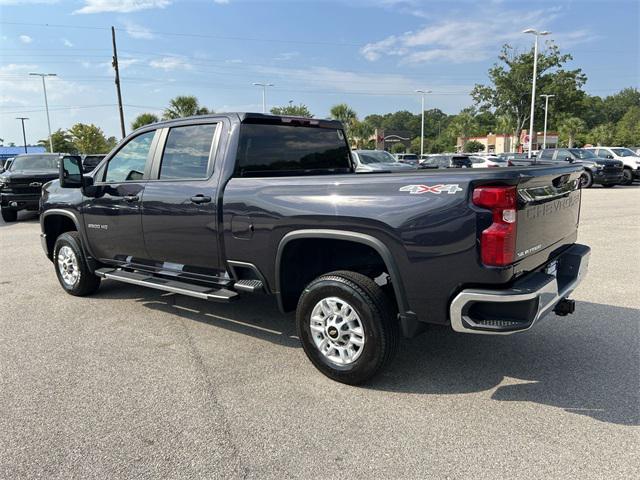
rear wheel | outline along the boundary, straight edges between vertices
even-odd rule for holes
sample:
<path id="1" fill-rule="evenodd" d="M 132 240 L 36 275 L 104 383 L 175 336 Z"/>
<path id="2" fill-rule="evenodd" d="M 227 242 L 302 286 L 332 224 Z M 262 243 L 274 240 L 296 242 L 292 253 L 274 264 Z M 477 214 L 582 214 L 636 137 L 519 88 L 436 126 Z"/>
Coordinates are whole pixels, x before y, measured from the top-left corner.
<path id="1" fill-rule="evenodd" d="M 100 282 L 100 278 L 94 275 L 89 269 L 83 252 L 80 243 L 80 237 L 78 232 L 67 232 L 60 235 L 56 240 L 54 247 L 53 261 L 58 279 L 61 285 L 66 292 L 75 296 L 85 296 L 93 293 L 99 288 Z"/>
<path id="2" fill-rule="evenodd" d="M 581 188 L 585 189 L 590 188 L 593 184 L 593 176 L 589 171 L 585 171 L 582 175 L 580 179 L 581 183 Z"/>
<path id="3" fill-rule="evenodd" d="M 347 271 L 338 271 L 320 276 L 308 285 L 299 299 L 296 315 L 297 332 L 306 354 L 313 364 L 326 376 L 340 382 L 353 385 L 362 383 L 370 379 L 390 362 L 397 349 L 399 338 L 399 326 L 387 297 L 379 286 L 368 277 L 358 273 Z"/>
<path id="4" fill-rule="evenodd" d="M 17 210 L 10 208 L 3 207 L 0 209 L 2 218 L 7 223 L 16 221 L 18 213 Z"/>
<path id="5" fill-rule="evenodd" d="M 633 173 L 631 169 L 629 168 L 624 168 L 623 173 L 623 180 L 621 184 L 624 185 L 632 185 L 633 181 Z"/>

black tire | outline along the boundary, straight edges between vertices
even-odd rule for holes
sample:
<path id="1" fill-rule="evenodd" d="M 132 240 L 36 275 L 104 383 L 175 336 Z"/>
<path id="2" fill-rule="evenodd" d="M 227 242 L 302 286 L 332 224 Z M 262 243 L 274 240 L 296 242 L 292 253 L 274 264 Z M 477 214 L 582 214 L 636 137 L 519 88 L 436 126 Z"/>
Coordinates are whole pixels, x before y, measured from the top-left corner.
<path id="1" fill-rule="evenodd" d="M 88 267 L 86 259 L 81 246 L 81 240 L 78 232 L 73 231 L 61 234 L 56 240 L 54 247 L 53 258 L 54 267 L 60 284 L 67 293 L 76 296 L 84 296 L 92 294 L 99 288 L 101 279 L 92 273 Z M 77 278 L 71 284 L 64 279 L 59 262 L 60 251 L 63 247 L 67 247 L 71 249 L 76 258 Z"/>
<path id="2" fill-rule="evenodd" d="M 623 178 L 621 184 L 626 186 L 634 184 L 633 183 L 633 173 L 631 169 L 629 168 L 624 168 L 623 171 Z"/>
<path id="3" fill-rule="evenodd" d="M 605 188 L 611 188 L 615 187 L 615 184 L 602 184 L 602 187 Z"/>
<path id="4" fill-rule="evenodd" d="M 362 384 L 374 376 L 392 360 L 398 348 L 400 332 L 394 309 L 385 293 L 373 280 L 361 274 L 349 271 L 337 271 L 320 276 L 312 281 L 304 290 L 299 300 L 296 313 L 296 321 L 297 331 L 306 355 L 319 370 L 328 377 L 339 382 L 352 385 Z M 312 311 L 321 300 L 330 297 L 336 297 L 348 303 L 357 314 L 364 330 L 362 350 L 352 363 L 345 365 L 338 365 L 325 356 L 316 345 L 310 325 Z M 329 334 L 327 329 L 327 340 Z"/>
<path id="5" fill-rule="evenodd" d="M 15 209 L 2 207 L 0 210 L 1 212 L 2 219 L 7 223 L 18 221 L 17 220 L 18 211 Z"/>
<path id="6" fill-rule="evenodd" d="M 585 170 L 582 175 L 580 179 L 581 183 L 581 188 L 585 189 L 590 188 L 592 187 L 593 183 L 593 177 L 592 173 L 586 170 Z"/>

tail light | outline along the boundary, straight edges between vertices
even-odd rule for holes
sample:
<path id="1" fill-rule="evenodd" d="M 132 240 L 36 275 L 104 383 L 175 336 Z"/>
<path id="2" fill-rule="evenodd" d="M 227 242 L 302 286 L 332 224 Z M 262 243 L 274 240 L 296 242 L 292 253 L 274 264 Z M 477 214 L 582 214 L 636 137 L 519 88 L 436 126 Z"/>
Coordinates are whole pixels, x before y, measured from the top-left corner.
<path id="1" fill-rule="evenodd" d="M 505 266 L 514 262 L 515 258 L 517 227 L 517 197 L 516 186 L 481 186 L 474 189 L 472 200 L 474 205 L 492 210 L 492 225 L 482 232 L 480 241 L 481 251 L 481 257 L 483 264 L 491 266 Z"/>

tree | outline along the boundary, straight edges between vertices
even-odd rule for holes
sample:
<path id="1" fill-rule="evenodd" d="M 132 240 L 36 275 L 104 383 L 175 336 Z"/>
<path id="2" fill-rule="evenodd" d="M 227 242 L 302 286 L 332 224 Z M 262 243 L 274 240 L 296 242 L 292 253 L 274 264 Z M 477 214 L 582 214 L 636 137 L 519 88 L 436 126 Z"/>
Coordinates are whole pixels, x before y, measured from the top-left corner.
<path id="1" fill-rule="evenodd" d="M 605 123 L 607 124 L 602 124 L 595 127 L 590 131 L 587 137 L 588 141 L 593 144 L 600 146 L 610 145 L 614 143 L 615 129 L 615 125 L 610 123 Z"/>
<path id="2" fill-rule="evenodd" d="M 624 115 L 618 123 L 616 127 L 616 132 L 615 139 L 616 143 L 622 146 L 633 147 L 637 146 L 640 142 L 640 107 L 636 106 L 630 108 Z"/>
<path id="3" fill-rule="evenodd" d="M 530 119 L 531 88 L 533 75 L 533 50 L 518 55 L 514 48 L 508 45 L 504 45 L 499 56 L 499 62 L 489 69 L 488 74 L 492 85 L 476 85 L 471 93 L 476 105 L 482 110 L 493 109 L 495 114 L 508 116 L 514 124 L 514 134 L 518 139 L 521 131 Z M 546 47 L 538 55 L 538 74 L 537 83 L 539 92 L 549 92 L 555 94 L 551 119 L 551 124 L 562 114 L 576 115 L 585 95 L 581 88 L 586 81 L 586 77 L 580 69 L 564 70 L 562 66 L 573 58 L 568 54 L 561 54 L 559 48 L 551 42 L 547 42 Z M 537 102 L 536 119 L 543 119 L 543 102 Z"/>
<path id="4" fill-rule="evenodd" d="M 606 121 L 616 123 L 620 121 L 631 108 L 636 107 L 640 107 L 640 90 L 633 88 L 626 88 L 613 95 L 607 97 L 603 100 L 602 105 Z"/>
<path id="5" fill-rule="evenodd" d="M 402 153 L 406 152 L 406 147 L 403 143 L 399 142 L 393 145 L 391 149 L 393 153 Z"/>
<path id="6" fill-rule="evenodd" d="M 472 141 L 466 142 L 463 147 L 463 151 L 465 152 L 472 153 L 480 152 L 485 150 L 485 145 L 480 142 L 473 140 Z"/>
<path id="7" fill-rule="evenodd" d="M 52 133 L 51 137 L 53 145 L 53 152 L 62 153 L 78 153 L 77 149 L 73 143 L 70 135 L 68 132 L 61 129 L 59 129 Z M 48 138 L 37 141 L 39 145 L 44 146 L 48 152 L 52 153 L 50 149 L 50 143 Z"/>
<path id="8" fill-rule="evenodd" d="M 355 111 L 345 103 L 341 103 L 333 106 L 330 110 L 330 115 L 332 119 L 339 120 L 348 129 L 353 122 L 357 120 L 357 115 Z"/>
<path id="9" fill-rule="evenodd" d="M 92 154 L 107 153 L 112 147 L 109 143 L 102 130 L 102 129 L 92 124 L 87 124 L 77 123 L 71 127 L 68 131 L 71 141 L 77 152 L 85 154 Z"/>
<path id="10" fill-rule="evenodd" d="M 135 118 L 131 125 L 132 129 L 134 130 L 146 125 L 158 122 L 159 118 L 155 114 L 151 113 L 142 113 Z"/>
<path id="11" fill-rule="evenodd" d="M 470 113 L 463 111 L 452 119 L 447 130 L 450 137 L 455 145 L 459 136 L 462 140 L 463 144 L 467 141 L 465 140 L 472 135 L 477 127 L 474 117 Z"/>
<path id="12" fill-rule="evenodd" d="M 202 107 L 195 96 L 178 96 L 170 100 L 169 105 L 163 112 L 163 119 L 167 120 L 191 116 L 204 115 L 211 113 L 206 107 Z"/>
<path id="13" fill-rule="evenodd" d="M 307 106 L 302 103 L 298 105 L 289 105 L 271 108 L 270 112 L 275 115 L 286 115 L 304 117 L 309 118 L 313 118 L 314 115 L 310 112 Z"/>
<path id="14" fill-rule="evenodd" d="M 351 144 L 357 148 L 361 148 L 368 143 L 370 138 L 374 133 L 374 128 L 368 122 L 355 120 L 352 123 L 350 130 L 351 136 L 350 140 Z"/>
<path id="15" fill-rule="evenodd" d="M 561 142 L 569 148 L 573 147 L 577 136 L 586 131 L 586 123 L 581 119 L 577 117 L 568 117 L 561 121 L 559 126 L 559 130 Z"/>

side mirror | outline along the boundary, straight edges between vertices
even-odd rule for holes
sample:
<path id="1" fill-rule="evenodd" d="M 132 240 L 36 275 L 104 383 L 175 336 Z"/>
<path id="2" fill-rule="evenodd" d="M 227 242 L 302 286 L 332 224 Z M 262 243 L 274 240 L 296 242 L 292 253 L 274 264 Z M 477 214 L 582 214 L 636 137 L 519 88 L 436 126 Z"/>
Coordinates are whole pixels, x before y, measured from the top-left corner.
<path id="1" fill-rule="evenodd" d="M 83 180 L 81 160 L 79 157 L 65 156 L 59 161 L 59 174 L 60 186 L 63 188 L 82 188 L 83 184 Z"/>
<path id="2" fill-rule="evenodd" d="M 565 161 L 572 162 L 574 161 L 572 157 L 568 156 L 566 158 L 565 156 Z"/>
<path id="3" fill-rule="evenodd" d="M 605 157 L 608 159 L 614 159 L 614 156 L 610 154 L 609 154 Z"/>

